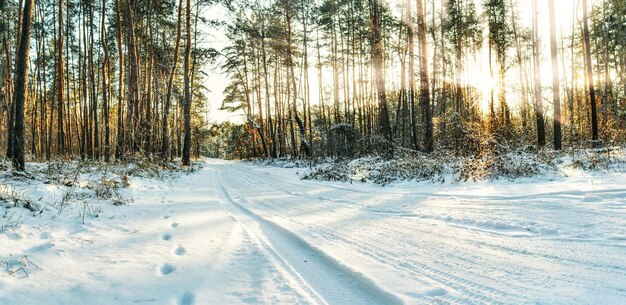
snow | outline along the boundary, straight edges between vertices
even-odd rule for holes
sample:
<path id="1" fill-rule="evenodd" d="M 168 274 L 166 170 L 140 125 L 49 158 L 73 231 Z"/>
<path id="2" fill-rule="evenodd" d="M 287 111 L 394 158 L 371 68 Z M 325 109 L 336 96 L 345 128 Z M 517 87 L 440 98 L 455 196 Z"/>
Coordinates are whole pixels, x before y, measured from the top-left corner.
<path id="1" fill-rule="evenodd" d="M 443 183 L 405 181 L 385 185 L 299 180 L 298 168 L 267 167 L 241 162 L 206 160 L 205 166 L 194 173 L 171 180 L 133 177 L 122 193 L 129 203 L 120 207 L 101 199 L 68 206 L 59 213 L 46 210 L 34 214 L 25 209 L 0 207 L 0 293 L 0 304 L 306 304 L 623 304 L 626 299 L 626 172 L 571 172 L 565 177 L 529 178 L 515 181 L 501 180 L 479 182 Z M 54 185 L 17 183 L 6 186 L 19 193 L 56 203 L 63 195 L 63 188 Z"/>

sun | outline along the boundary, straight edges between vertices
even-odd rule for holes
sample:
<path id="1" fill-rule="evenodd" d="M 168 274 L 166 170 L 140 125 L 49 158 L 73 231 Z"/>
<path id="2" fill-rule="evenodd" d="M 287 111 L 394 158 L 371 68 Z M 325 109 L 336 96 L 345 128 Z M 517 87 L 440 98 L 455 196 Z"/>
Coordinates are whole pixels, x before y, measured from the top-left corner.
<path id="1" fill-rule="evenodd" d="M 497 87 L 497 83 L 492 77 L 489 72 L 481 69 L 476 68 L 466 70 L 461 80 L 465 86 L 467 85 L 476 89 L 480 95 L 480 106 L 482 111 L 484 112 L 488 111 L 489 107 L 490 95 L 491 91 Z"/>

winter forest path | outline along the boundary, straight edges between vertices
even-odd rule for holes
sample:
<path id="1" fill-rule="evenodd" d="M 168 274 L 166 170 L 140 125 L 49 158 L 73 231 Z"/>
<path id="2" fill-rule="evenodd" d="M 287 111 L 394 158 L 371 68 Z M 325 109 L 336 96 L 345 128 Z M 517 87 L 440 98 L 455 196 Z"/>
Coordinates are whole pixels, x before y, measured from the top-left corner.
<path id="1" fill-rule="evenodd" d="M 26 278 L 0 278 L 0 304 L 171 304 L 188 305 L 211 304 L 551 304 L 593 303 L 620 304 L 626 296 L 626 174 L 618 173 L 543 181 L 526 181 L 515 183 L 506 181 L 460 184 L 400 183 L 384 187 L 369 184 L 302 181 L 297 178 L 298 169 L 261 167 L 239 162 L 209 160 L 198 172 L 167 182 L 136 181 L 127 192 L 135 201 L 126 206 L 105 208 L 100 218 L 84 225 L 59 223 L 41 229 L 41 241 L 22 250 L 43 269 Z"/>

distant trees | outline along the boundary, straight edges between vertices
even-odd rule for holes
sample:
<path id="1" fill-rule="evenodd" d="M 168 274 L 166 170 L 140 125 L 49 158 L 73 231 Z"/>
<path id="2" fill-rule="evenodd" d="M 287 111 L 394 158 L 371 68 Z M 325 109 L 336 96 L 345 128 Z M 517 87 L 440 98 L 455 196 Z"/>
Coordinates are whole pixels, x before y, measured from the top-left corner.
<path id="1" fill-rule="evenodd" d="M 204 122 L 205 89 L 202 82 L 203 65 L 217 58 L 228 79 L 221 108 L 243 113 L 242 127 L 229 126 L 233 141 L 250 147 L 228 150 L 246 157 L 345 157 L 374 152 L 391 156 L 417 151 L 429 152 L 446 149 L 465 154 L 478 154 L 495 147 L 520 147 L 527 144 L 555 147 L 604 145 L 624 141 L 626 81 L 626 5 L 618 0 L 582 1 L 582 19 L 577 21 L 578 7 L 574 7 L 571 33 L 565 29 L 558 35 L 553 2 L 538 6 L 535 0 L 531 17 L 519 13 L 514 0 L 450 0 L 440 1 L 406 0 L 393 7 L 388 1 L 326 0 L 219 1 L 133 0 L 93 1 L 59 0 L 32 3 L 32 44 L 22 45 L 34 54 L 26 63 L 24 88 L 18 83 L 19 49 L 26 14 L 14 1 L 0 1 L 0 29 L 0 142 L 7 147 L 8 158 L 22 147 L 25 156 L 38 160 L 79 157 L 88 160 L 126 160 L 140 157 L 168 160 L 181 156 L 184 164 L 200 152 L 203 137 L 227 135 L 210 129 Z M 221 51 L 203 47 L 202 31 L 219 27 L 224 31 L 227 41 Z M 228 12 L 225 20 L 207 20 L 198 14 L 202 6 L 218 3 Z M 540 77 L 548 55 L 540 38 L 549 36 L 552 81 Z M 22 115 L 17 98 L 24 94 Z M 544 100 L 548 86 L 553 98 Z M 549 32 L 538 25 L 550 22 Z"/>
<path id="2" fill-rule="evenodd" d="M 589 42 L 585 46 L 584 31 L 558 34 L 554 23 L 545 34 L 539 24 L 550 22 L 550 14 L 538 14 L 538 2 L 533 0 L 532 27 L 526 27 L 515 1 L 507 0 L 479 0 L 403 1 L 397 8 L 384 1 L 325 0 L 315 1 L 278 0 L 251 4 L 244 1 L 229 1 L 225 5 L 229 13 L 226 29 L 229 42 L 221 58 L 223 70 L 231 76 L 231 82 L 224 92 L 223 110 L 243 111 L 249 140 L 237 143 L 250 143 L 250 157 L 305 157 L 300 139 L 306 138 L 313 156 L 349 157 L 355 154 L 377 152 L 385 154 L 418 150 L 428 152 L 438 149 L 451 149 L 465 153 L 481 153 L 479 148 L 502 142 L 511 147 L 529 144 L 546 145 L 546 131 L 550 132 L 553 147 L 557 149 L 565 145 L 581 145 L 579 139 L 587 137 L 593 141 L 593 104 L 581 102 L 590 97 L 590 82 L 597 91 L 598 80 L 585 80 L 585 85 L 579 84 L 578 59 L 586 63 L 585 47 L 590 46 L 590 58 L 595 58 L 597 66 L 585 67 L 585 79 L 602 68 L 603 102 L 612 98 L 611 109 L 624 109 L 611 82 L 620 81 L 619 92 L 624 92 L 622 50 L 617 44 L 623 37 L 617 34 L 623 27 L 623 4 L 614 0 L 599 1 L 593 15 L 582 18 L 591 22 Z M 605 140 L 624 140 L 620 110 L 601 112 Z M 550 61 L 553 71 L 552 85 L 546 85 L 541 76 L 544 64 L 541 38 L 550 34 Z M 546 104 L 543 87 L 551 87 L 552 99 Z M 550 2 L 539 9 L 549 13 Z M 562 113 L 561 102 L 566 100 L 568 105 Z M 310 62 L 315 62 L 315 70 L 310 72 Z M 480 75 L 485 69 L 490 76 Z"/>
<path id="3" fill-rule="evenodd" d="M 2 32 L 0 38 L 0 119 L 3 126 L 0 140 L 7 148 L 7 157 L 23 159 L 24 154 L 19 151 L 29 151 L 33 159 L 74 158 L 109 161 L 130 159 L 138 157 L 158 157 L 165 160 L 184 155 L 183 163 L 188 164 L 192 151 L 199 148 L 192 145 L 191 136 L 206 137 L 207 131 L 201 115 L 204 99 L 200 77 L 192 77 L 193 72 L 212 59 L 215 52 L 197 46 L 196 42 L 191 40 L 197 30 L 196 23 L 201 22 L 211 26 L 211 20 L 194 18 L 195 13 L 193 9 L 210 2 L 187 3 L 187 9 L 181 8 L 183 1 L 158 0 L 148 1 L 127 0 L 101 1 L 56 0 L 52 1 L 20 1 L 24 6 L 18 8 L 14 1 L 1 1 L 0 25 Z M 186 19 L 185 27 L 186 33 L 185 72 L 179 72 L 176 68 L 180 60 L 178 56 L 183 12 Z M 29 32 L 32 24 L 33 42 L 22 40 L 21 35 L 9 35 L 15 28 L 20 34 L 28 25 Z M 32 48 L 32 58 L 25 57 Z"/>
<path id="4" fill-rule="evenodd" d="M 511 35 L 510 25 L 507 21 L 507 11 L 509 8 L 505 0 L 486 0 L 483 4 L 487 14 L 488 36 L 488 46 L 490 71 L 493 79 L 492 56 L 492 51 L 495 55 L 495 59 L 498 66 L 499 91 L 498 94 L 499 106 L 498 116 L 495 115 L 493 92 L 491 94 L 490 103 L 491 129 L 498 127 L 505 131 L 509 131 L 510 126 L 510 110 L 506 98 L 506 91 L 507 87 L 505 78 L 507 67 L 507 52 L 512 42 Z"/>
<path id="5" fill-rule="evenodd" d="M 477 15 L 475 5 L 472 0 L 446 0 L 447 6 L 447 17 L 441 25 L 445 36 L 444 37 L 452 47 L 454 51 L 454 80 L 455 84 L 454 97 L 454 111 L 468 115 L 468 106 L 464 98 L 464 86 L 466 85 L 462 79 L 467 53 L 475 51 L 482 41 L 482 33 L 480 21 Z"/>

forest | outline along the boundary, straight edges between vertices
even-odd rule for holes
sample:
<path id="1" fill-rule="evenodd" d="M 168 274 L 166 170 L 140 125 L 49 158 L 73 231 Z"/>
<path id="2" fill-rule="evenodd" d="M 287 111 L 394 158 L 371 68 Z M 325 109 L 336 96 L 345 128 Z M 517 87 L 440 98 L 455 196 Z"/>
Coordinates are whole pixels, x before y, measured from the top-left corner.
<path id="1" fill-rule="evenodd" d="M 108 162 L 140 158 L 161 159 L 180 157 L 183 165 L 189 165 L 191 154 L 199 158 L 203 127 L 202 108 L 206 102 L 197 86 L 201 66 L 211 58 L 212 50 L 197 47 L 198 10 L 207 3 L 200 1 L 192 5 L 191 1 L 35 1 L 31 0 L 7 1 L 0 1 L 2 42 L 0 83 L 2 104 L 2 142 L 6 148 L 6 154 L 17 170 L 23 170 L 25 157 L 35 160 L 102 160 Z"/>
<path id="2" fill-rule="evenodd" d="M 214 156 L 230 158 L 287 157 L 351 157 L 370 154 L 387 155 L 437 151 L 465 156 L 488 154 L 498 145 L 512 150 L 528 147 L 556 149 L 601 147 L 624 143 L 626 137 L 625 122 L 626 5 L 621 1 L 556 1 L 570 13 L 560 14 L 553 1 L 460 0 L 424 1 L 286 1 L 265 2 L 234 1 L 227 3 L 226 33 L 227 45 L 219 62 L 232 79 L 224 91 L 223 109 L 244 112 L 246 125 L 236 125 L 226 122 L 211 129 L 212 144 L 209 149 Z"/>
<path id="3" fill-rule="evenodd" d="M 499 145 L 512 150 L 525 147 L 574 148 L 602 147 L 625 143 L 626 108 L 626 4 L 618 0 L 575 0 L 568 14 L 557 14 L 554 1 L 468 0 L 368 1 L 337 0 L 315 1 L 183 1 L 151 0 L 55 1 L 4 1 L 0 2 L 2 35 L 0 141 L 17 168 L 23 168 L 24 160 L 76 159 L 113 161 L 140 158 L 167 160 L 180 157 L 183 165 L 201 155 L 231 159 L 345 157 L 374 154 L 389 158 L 406 153 L 439 151 L 464 156 L 487 154 Z M 222 73 L 228 80 L 221 100 L 208 100 L 205 93 L 215 89 L 201 80 L 211 73 Z M 241 121 L 210 122 L 206 114 L 207 104 L 221 103 L 221 109 L 240 113 Z M 207 42 L 207 32 L 221 32 L 226 39 L 217 46 Z"/>

